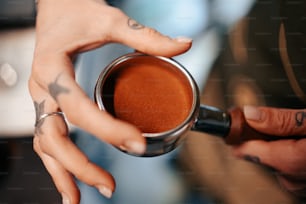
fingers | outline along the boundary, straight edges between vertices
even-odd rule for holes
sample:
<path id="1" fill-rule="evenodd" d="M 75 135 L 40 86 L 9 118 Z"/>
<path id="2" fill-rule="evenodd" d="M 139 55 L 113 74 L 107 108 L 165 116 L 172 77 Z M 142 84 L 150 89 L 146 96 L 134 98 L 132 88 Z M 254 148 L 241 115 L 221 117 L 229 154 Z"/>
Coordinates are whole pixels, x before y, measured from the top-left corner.
<path id="1" fill-rule="evenodd" d="M 239 146 L 235 147 L 235 152 L 238 156 L 243 157 L 250 155 L 259 158 L 262 163 L 272 167 L 281 172 L 291 175 L 298 175 L 301 179 L 301 175 L 306 178 L 306 175 L 302 175 L 306 169 L 306 165 L 305 164 L 306 160 L 303 155 L 306 153 L 305 147 L 306 143 L 306 139 L 287 139 L 291 136 L 302 136 L 306 135 L 306 127 L 305 123 L 306 115 L 304 109 L 297 110 L 289 109 L 284 109 L 263 107 L 244 106 L 244 114 L 249 125 L 256 130 L 263 133 L 274 136 L 289 136 L 284 140 L 277 140 L 268 142 L 259 140 L 246 142 Z"/>
<path id="2" fill-rule="evenodd" d="M 290 192 L 300 197 L 305 196 L 306 178 L 306 160 L 305 156 L 306 152 L 305 145 L 306 147 L 306 139 L 301 138 L 297 140 L 293 138 L 291 139 L 287 139 L 291 136 L 302 136 L 306 135 L 306 128 L 305 121 L 306 117 L 305 110 L 282 109 L 276 108 L 244 106 L 244 114 L 248 124 L 253 128 L 259 132 L 274 136 L 286 136 L 285 140 L 276 140 L 268 142 L 261 140 L 255 140 L 246 142 L 238 146 L 232 148 L 235 155 L 241 158 L 273 168 L 277 172 L 276 174 L 280 185 Z"/>
<path id="3" fill-rule="evenodd" d="M 53 158 L 46 154 L 41 150 L 38 137 L 34 137 L 34 143 L 33 141 L 35 151 L 41 159 L 48 172 L 49 172 L 54 182 L 56 187 L 61 194 L 62 196 L 63 203 L 79 203 L 80 199 L 80 194 L 78 189 L 71 174 L 57 161 Z"/>
<path id="4" fill-rule="evenodd" d="M 51 175 L 57 187 L 62 194 L 63 198 L 77 201 L 73 203 L 78 203 L 79 195 L 73 180 L 70 179 L 70 174 L 77 177 L 80 180 L 89 185 L 94 186 L 106 197 L 110 197 L 115 187 L 115 183 L 113 178 L 110 174 L 88 160 L 86 156 L 71 142 L 67 136 L 68 132 L 67 125 L 61 116 L 57 114 L 53 114 L 41 119 L 41 116 L 46 113 L 51 113 L 58 110 L 59 108 L 57 101 L 58 94 L 68 94 L 70 90 L 65 87 L 61 87 L 57 82 L 60 78 L 55 78 L 53 83 L 42 83 L 38 84 L 35 80 L 31 79 L 29 83 L 32 97 L 34 101 L 37 117 L 35 136 L 35 148 Z M 41 80 L 47 82 L 49 78 L 55 73 L 50 71 L 49 75 L 41 75 Z M 75 112 L 77 108 L 72 111 Z M 81 92 L 80 94 L 85 94 Z"/>
<path id="5" fill-rule="evenodd" d="M 299 135 L 301 136 L 306 135 L 306 110 L 302 109 L 301 110 L 285 109 L 262 107 L 244 106 L 244 114 L 247 121 L 250 126 L 260 132 L 271 135 L 278 136 L 295 136 Z"/>
<path id="6" fill-rule="evenodd" d="M 297 179 L 293 179 L 289 177 L 283 176 L 279 175 L 281 176 L 277 176 L 277 178 L 281 186 L 294 195 L 301 198 L 306 198 L 306 185 L 305 180 Z"/>
<path id="7" fill-rule="evenodd" d="M 41 125 L 39 126 L 40 130 L 39 133 L 35 137 L 34 147 L 36 151 L 42 159 L 53 179 L 57 187 L 62 194 L 63 198 L 77 201 L 79 199 L 79 195 L 76 186 L 71 177 L 70 174 L 74 176 L 83 182 L 98 189 L 101 193 L 107 197 L 111 197 L 115 187 L 115 182 L 113 178 L 110 174 L 88 160 L 88 158 L 72 143 L 67 135 L 68 131 L 66 125 L 61 117 L 55 116 L 49 116 L 43 120 Z"/>
<path id="8" fill-rule="evenodd" d="M 234 147 L 233 151 L 236 156 L 255 163 L 264 165 L 270 167 L 276 171 L 276 175 L 281 186 L 290 192 L 299 197 L 305 197 L 306 195 L 306 153 L 305 144 L 306 146 L 306 139 L 299 140 L 280 140 L 271 142 L 261 141 L 260 140 L 247 142 L 239 146 Z"/>
<path id="9" fill-rule="evenodd" d="M 44 6 L 43 9 L 49 11 L 50 13 L 46 12 L 38 16 L 37 37 L 38 42 L 36 48 L 41 51 L 52 53 L 51 51 L 75 53 L 96 48 L 110 42 L 114 42 L 124 44 L 141 52 L 154 55 L 160 55 L 169 57 L 186 52 L 191 47 L 192 39 L 185 37 L 181 37 L 173 39 L 162 34 L 153 29 L 140 24 L 130 18 L 120 10 L 116 8 L 90 1 L 86 2 L 82 1 L 72 5 L 69 3 L 69 13 L 67 13 L 67 9 L 58 11 L 58 7 L 52 10 L 50 6 L 54 6 L 57 4 L 52 2 L 52 5 Z M 65 20 L 60 23 L 56 22 L 46 22 L 46 20 L 51 21 L 55 19 L 53 15 L 61 16 L 63 11 L 66 17 Z M 79 12 L 82 5 L 82 16 L 77 16 L 74 14 Z M 62 2 L 59 7 L 64 7 Z M 51 44 L 48 42 L 56 42 Z"/>
<path id="10" fill-rule="evenodd" d="M 185 37 L 178 37 L 174 39 L 164 35 L 153 29 L 145 26 L 128 17 L 124 14 L 119 11 L 115 14 L 117 15 L 116 22 L 111 31 L 111 41 L 115 41 L 126 45 L 132 47 L 138 51 L 153 55 L 158 55 L 170 57 L 186 52 L 190 48 L 192 43 L 192 39 Z"/>
<path id="11" fill-rule="evenodd" d="M 306 169 L 306 159 L 305 157 L 306 151 L 305 147 L 306 143 L 306 139 L 299 140 L 281 140 L 269 142 L 258 140 L 246 142 L 244 144 L 237 146 L 233 148 L 234 154 L 239 157 L 244 158 L 256 160 L 261 163 L 266 165 L 272 167 L 280 172 L 290 175 L 296 175 L 300 177 L 306 177 L 305 171 Z"/>
<path id="12" fill-rule="evenodd" d="M 122 43 L 142 52 L 155 55 L 173 56 L 187 51 L 191 45 L 191 40 L 187 38 L 172 39 L 161 34 L 152 29 L 142 26 L 130 19 L 120 11 L 102 4 L 98 4 L 94 1 L 80 1 L 73 4 L 69 1 L 57 3 L 52 1 L 44 1 L 40 3 L 37 21 L 37 35 L 34 60 L 31 77 L 29 82 L 30 90 L 36 108 L 37 118 L 43 114 L 60 110 L 64 112 L 70 122 L 107 142 L 132 153 L 141 154 L 145 151 L 145 140 L 138 129 L 131 125 L 115 119 L 107 113 L 100 111 L 95 103 L 91 100 L 87 96 L 74 80 L 74 70 L 70 59 L 77 53 L 99 47 L 109 42 L 117 42 Z M 79 199 L 79 194 L 70 174 L 76 177 L 82 181 L 99 189 L 103 195 L 110 196 L 115 187 L 115 183 L 110 174 L 89 161 L 86 157 L 67 137 L 67 128 L 62 118 L 55 116 L 45 118 L 36 128 L 35 148 L 65 199 L 70 199 L 73 203 L 77 203 Z M 64 14 L 66 18 L 62 21 L 58 21 Z M 83 15 L 74 15 L 81 11 Z"/>
<path id="13" fill-rule="evenodd" d="M 91 100 L 87 96 L 82 89 L 78 86 L 73 77 L 73 74 L 68 71 L 61 71 L 67 69 L 67 63 L 65 59 L 58 58 L 55 60 L 49 57 L 50 63 L 46 64 L 41 64 L 40 62 L 36 62 L 35 67 L 44 67 L 51 71 L 47 74 L 43 74 L 41 69 L 34 71 L 39 76 L 38 79 L 31 83 L 35 92 L 31 91 L 35 99 L 45 97 L 45 98 L 49 97 L 49 102 L 52 101 L 64 112 L 69 122 L 77 126 L 94 135 L 104 141 L 121 148 L 129 152 L 142 155 L 146 150 L 145 140 L 140 131 L 133 126 L 124 122 L 115 119 L 104 111 L 99 110 L 98 106 Z M 45 110 L 54 110 L 54 106 Z M 49 94 L 48 96 L 42 93 L 44 91 Z M 49 66 L 52 67 L 56 67 L 54 69 L 48 69 Z M 42 89 L 41 93 L 37 89 Z"/>
<path id="14" fill-rule="evenodd" d="M 96 104 L 86 96 L 80 88 L 76 85 L 74 81 L 71 77 L 63 75 L 59 75 L 56 82 L 57 85 L 55 87 L 51 88 L 50 92 L 54 92 L 57 94 L 53 96 L 57 101 L 60 106 L 61 110 L 64 111 L 69 121 L 73 124 L 96 136 L 102 140 L 128 151 L 134 153 L 138 154 L 142 154 L 145 150 L 145 140 L 140 131 L 133 126 L 121 121 L 115 119 L 108 114 L 104 111 L 99 110 Z M 67 90 L 67 93 L 62 93 L 52 89 L 59 89 L 60 86 L 62 90 Z"/>

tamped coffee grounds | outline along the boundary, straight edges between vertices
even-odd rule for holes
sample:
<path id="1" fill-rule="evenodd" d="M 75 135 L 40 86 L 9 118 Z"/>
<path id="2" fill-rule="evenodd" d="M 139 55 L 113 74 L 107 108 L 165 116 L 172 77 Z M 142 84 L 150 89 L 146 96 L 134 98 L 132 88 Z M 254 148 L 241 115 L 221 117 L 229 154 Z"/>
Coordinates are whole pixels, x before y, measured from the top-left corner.
<path id="1" fill-rule="evenodd" d="M 144 133 L 157 133 L 167 131 L 173 129 L 183 122 L 188 116 L 190 112 L 192 104 L 192 90 L 186 78 L 172 65 L 162 61 L 149 61 L 145 59 L 130 60 L 121 64 L 108 78 L 103 89 L 103 97 L 105 108 L 117 118 L 126 121 L 135 125 Z"/>

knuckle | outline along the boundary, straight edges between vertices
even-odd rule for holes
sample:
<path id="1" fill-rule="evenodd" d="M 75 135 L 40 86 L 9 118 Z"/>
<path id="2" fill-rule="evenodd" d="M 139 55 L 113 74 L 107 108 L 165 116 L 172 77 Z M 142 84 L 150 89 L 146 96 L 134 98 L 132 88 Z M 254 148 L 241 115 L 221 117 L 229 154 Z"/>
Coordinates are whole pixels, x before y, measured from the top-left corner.
<path id="1" fill-rule="evenodd" d="M 160 35 L 158 36 L 162 35 L 155 29 L 147 27 L 145 27 L 145 29 L 143 31 L 146 35 L 154 37 L 152 36 Z"/>
<path id="2" fill-rule="evenodd" d="M 41 152 L 40 151 L 40 146 L 38 137 L 35 136 L 33 140 L 33 150 L 37 153 Z"/>
<path id="3" fill-rule="evenodd" d="M 42 152 L 50 154 L 51 153 L 58 148 L 59 143 L 57 142 L 61 139 L 57 136 L 59 135 L 55 133 L 56 134 L 43 134 L 39 135 L 39 145 L 40 149 Z"/>
<path id="4" fill-rule="evenodd" d="M 43 69 L 34 68 L 33 66 L 31 75 L 28 81 L 28 86 L 30 90 L 30 91 L 36 89 L 34 88 L 39 87 L 45 89 L 46 89 L 46 85 L 45 81 L 42 76 L 44 76 L 44 73 L 42 71 Z"/>
<path id="5" fill-rule="evenodd" d="M 105 32 L 105 27 L 113 27 L 114 24 L 116 24 L 121 21 L 121 20 L 126 18 L 126 15 L 120 9 L 113 7 L 109 7 L 108 10 L 104 10 L 104 8 L 103 7 L 103 11 L 100 12 L 107 13 L 108 13 L 109 18 L 106 18 L 105 20 L 104 16 L 101 16 L 99 15 L 100 18 L 104 18 L 100 20 L 104 20 L 101 22 L 105 22 L 104 23 L 102 27 Z"/>
<path id="6" fill-rule="evenodd" d="M 33 97 L 35 89 L 36 91 L 38 86 L 39 87 L 41 88 L 43 86 L 41 82 L 40 84 L 39 82 L 34 76 L 30 76 L 30 78 L 28 80 L 28 86 L 31 96 Z"/>
<path id="7" fill-rule="evenodd" d="M 278 111 L 275 118 L 274 117 L 274 122 L 278 123 L 278 126 L 274 130 L 278 132 L 277 134 L 282 136 L 286 136 L 294 134 L 295 127 L 294 123 L 294 119 L 290 111 L 281 110 L 279 111 Z"/>
<path id="8" fill-rule="evenodd" d="M 42 138 L 39 140 L 39 146 L 41 151 L 45 153 L 49 151 L 48 150 L 52 144 L 52 140 L 51 143 L 47 141 L 51 141 L 47 139 L 49 137 L 43 137 L 43 135 L 38 136 Z"/>

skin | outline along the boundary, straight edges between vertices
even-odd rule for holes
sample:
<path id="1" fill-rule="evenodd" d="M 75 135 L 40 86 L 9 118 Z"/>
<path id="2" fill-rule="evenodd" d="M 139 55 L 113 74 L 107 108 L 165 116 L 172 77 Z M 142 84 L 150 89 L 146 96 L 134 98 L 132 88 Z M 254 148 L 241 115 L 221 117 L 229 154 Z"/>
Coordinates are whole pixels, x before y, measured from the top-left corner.
<path id="1" fill-rule="evenodd" d="M 306 110 L 281 109 L 264 107 L 250 107 L 248 106 L 243 109 L 249 125 L 253 128 L 262 133 L 277 136 L 281 139 L 283 137 L 289 137 L 289 139 L 278 140 L 267 142 L 269 141 L 255 140 L 246 142 L 233 148 L 234 154 L 239 157 L 272 168 L 275 172 L 281 186 L 298 197 L 305 198 L 306 194 L 306 141 L 305 137 L 306 133 L 306 120 L 305 116 Z M 299 140 L 296 136 L 300 136 Z M 295 137 L 291 139 L 290 137 Z"/>
<path id="2" fill-rule="evenodd" d="M 41 159 L 63 198 L 63 203 L 77 204 L 80 200 L 80 193 L 74 181 L 74 177 L 91 186 L 96 187 L 105 197 L 110 197 L 115 189 L 115 181 L 111 174 L 90 161 L 72 142 L 68 136 L 69 132 L 63 116 L 55 115 L 39 120 L 43 114 L 62 110 L 69 122 L 87 131 L 103 141 L 131 152 L 140 153 L 145 152 L 145 141 L 138 129 L 131 125 L 115 119 L 107 113 L 99 110 L 97 106 L 76 83 L 74 73 L 73 61 L 78 53 L 94 49 L 112 42 L 122 43 L 139 51 L 154 55 L 160 55 L 169 57 L 180 54 L 188 50 L 192 43 L 191 39 L 185 38 L 172 39 L 159 33 L 155 30 L 142 25 L 131 19 L 118 9 L 107 6 L 104 1 L 86 0 L 40 0 L 38 4 L 38 11 L 36 27 L 36 43 L 31 75 L 29 79 L 29 88 L 34 104 L 36 112 L 36 122 L 34 135 L 34 149 Z"/>
<path id="3" fill-rule="evenodd" d="M 63 111 L 68 121 L 108 143 L 135 153 L 142 153 L 145 149 L 145 142 L 139 130 L 128 124 L 117 120 L 106 113 L 99 110 L 95 103 L 89 99 L 85 93 L 75 82 L 74 75 L 73 61 L 78 53 L 94 49 L 108 43 L 115 42 L 124 44 L 145 53 L 170 57 L 186 52 L 191 46 L 191 40 L 184 38 L 172 39 L 159 33 L 155 30 L 142 25 L 131 19 L 119 10 L 108 6 L 103 1 L 93 0 L 40 0 L 38 4 L 38 11 L 36 29 L 36 43 L 31 76 L 29 80 L 29 88 L 35 107 L 37 120 L 34 135 L 34 149 L 41 159 L 52 178 L 58 190 L 63 195 L 63 203 L 79 204 L 80 194 L 74 181 L 74 177 L 89 185 L 96 187 L 105 197 L 110 197 L 115 188 L 115 180 L 110 174 L 93 163 L 69 140 L 67 125 L 62 117 L 55 115 L 39 120 L 42 114 L 58 111 Z M 297 140 L 279 140 L 270 142 L 264 141 L 249 141 L 239 146 L 233 147 L 233 151 L 236 156 L 271 167 L 277 172 L 280 183 L 288 190 L 299 196 L 305 195 L 306 177 L 305 139 Z M 245 111 L 245 115 L 250 126 L 259 131 L 268 134 L 282 136 L 305 135 L 306 131 L 305 110 L 295 110 L 260 107 L 256 114 Z"/>

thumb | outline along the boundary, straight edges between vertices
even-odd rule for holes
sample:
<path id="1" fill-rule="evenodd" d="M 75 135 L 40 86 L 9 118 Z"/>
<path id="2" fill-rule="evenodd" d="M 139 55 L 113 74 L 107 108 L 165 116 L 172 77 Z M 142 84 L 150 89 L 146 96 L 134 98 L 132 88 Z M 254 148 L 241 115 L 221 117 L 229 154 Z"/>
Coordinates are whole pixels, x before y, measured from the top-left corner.
<path id="1" fill-rule="evenodd" d="M 141 52 L 153 55 L 159 55 L 163 56 L 170 57 L 186 52 L 191 47 L 192 43 L 192 39 L 185 37 L 171 38 L 162 34 L 157 31 L 153 29 L 140 24 L 134 20 L 126 16 L 125 18 L 121 18 L 117 25 L 112 31 L 112 40 L 126 45 L 135 49 Z"/>
<path id="2" fill-rule="evenodd" d="M 280 136 L 301 135 L 306 135 L 306 109 L 285 109 L 277 108 L 263 107 L 245 106 L 243 110 L 245 118 L 250 126 L 260 132 L 271 135 Z"/>

